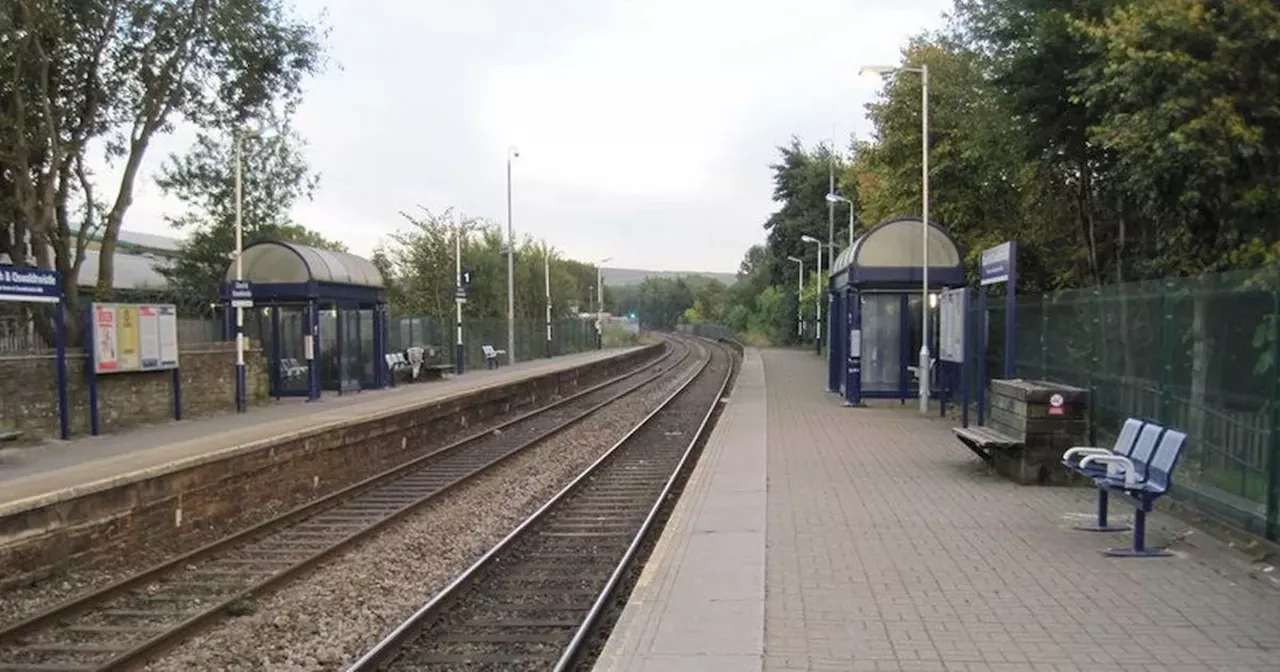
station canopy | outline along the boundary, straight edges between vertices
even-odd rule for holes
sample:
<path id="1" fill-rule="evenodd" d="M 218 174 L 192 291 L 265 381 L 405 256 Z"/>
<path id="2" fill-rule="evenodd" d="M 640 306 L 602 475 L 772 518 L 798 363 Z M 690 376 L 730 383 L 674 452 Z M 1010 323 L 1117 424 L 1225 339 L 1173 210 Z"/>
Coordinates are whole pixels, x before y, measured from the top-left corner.
<path id="1" fill-rule="evenodd" d="M 381 289 L 385 286 L 384 279 L 376 267 L 368 260 L 350 253 L 321 249 L 294 243 L 269 241 L 256 243 L 245 248 L 242 253 L 243 279 L 255 285 L 301 285 L 313 282 L 324 284 Z M 227 270 L 226 282 L 235 281 L 236 269 L 234 260 Z"/>
<path id="2" fill-rule="evenodd" d="M 915 217 L 901 217 L 884 221 L 863 233 L 853 244 L 838 255 L 831 267 L 830 276 L 840 284 L 840 279 L 847 277 L 848 281 L 856 285 L 897 285 L 920 281 L 923 258 L 922 231 L 923 221 Z M 964 275 L 961 253 L 956 243 L 946 231 L 931 222 L 928 231 L 930 285 L 963 285 Z"/>

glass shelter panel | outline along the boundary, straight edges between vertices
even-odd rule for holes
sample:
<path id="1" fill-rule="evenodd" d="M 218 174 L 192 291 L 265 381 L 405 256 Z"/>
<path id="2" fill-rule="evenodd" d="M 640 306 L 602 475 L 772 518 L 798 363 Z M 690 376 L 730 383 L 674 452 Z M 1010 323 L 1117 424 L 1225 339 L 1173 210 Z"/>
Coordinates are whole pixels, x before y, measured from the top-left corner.
<path id="1" fill-rule="evenodd" d="M 863 392 L 875 393 L 895 392 L 899 390 L 903 363 L 901 295 L 867 293 L 861 295 L 861 306 L 862 342 L 861 346 L 862 364 L 861 379 Z"/>
<path id="2" fill-rule="evenodd" d="M 331 304 L 321 308 L 319 316 L 319 351 L 317 355 L 319 362 L 321 388 L 331 390 L 337 389 L 339 384 L 338 341 L 337 309 Z"/>
<path id="3" fill-rule="evenodd" d="M 278 350 L 267 349 L 268 352 L 278 352 L 277 372 L 272 382 L 277 386 L 276 394 L 280 396 L 305 395 L 308 391 L 308 370 L 305 350 L 307 307 L 303 305 L 287 305 L 275 308 L 278 312 Z"/>
<path id="4" fill-rule="evenodd" d="M 353 318 L 358 314 L 358 339 L 359 343 L 357 365 L 358 372 L 354 374 L 360 382 L 363 387 L 372 387 L 374 383 L 374 339 L 375 329 L 372 309 L 363 308 L 350 314 Z"/>

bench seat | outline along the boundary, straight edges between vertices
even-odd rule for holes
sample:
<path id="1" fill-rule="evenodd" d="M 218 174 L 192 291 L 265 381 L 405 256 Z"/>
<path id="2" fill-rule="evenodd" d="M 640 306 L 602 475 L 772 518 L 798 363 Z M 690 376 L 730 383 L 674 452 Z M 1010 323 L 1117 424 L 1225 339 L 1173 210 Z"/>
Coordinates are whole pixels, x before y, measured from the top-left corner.
<path id="1" fill-rule="evenodd" d="M 24 436 L 24 432 L 20 430 L 0 430 L 0 442 L 5 442 L 16 441 Z"/>
<path id="2" fill-rule="evenodd" d="M 1008 450 L 1022 447 L 1023 443 L 1021 440 L 985 426 L 972 426 L 968 427 L 953 427 L 953 431 L 959 440 L 984 460 L 990 463 L 994 459 L 993 455 L 995 450 Z"/>

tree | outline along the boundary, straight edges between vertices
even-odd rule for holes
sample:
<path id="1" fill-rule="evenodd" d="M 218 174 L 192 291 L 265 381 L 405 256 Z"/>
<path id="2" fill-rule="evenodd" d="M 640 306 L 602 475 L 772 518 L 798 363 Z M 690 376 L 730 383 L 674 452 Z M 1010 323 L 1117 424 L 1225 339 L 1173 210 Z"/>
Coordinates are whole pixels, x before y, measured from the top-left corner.
<path id="1" fill-rule="evenodd" d="M 472 272 L 472 283 L 468 289 L 465 314 L 474 318 L 506 318 L 507 270 L 504 251 L 505 237 L 503 229 L 495 223 L 468 217 L 449 209 L 439 212 L 424 211 L 422 215 L 402 214 L 409 226 L 390 235 L 388 242 L 375 250 L 373 261 L 389 283 L 389 302 L 394 313 L 409 315 L 423 315 L 448 319 L 453 315 L 456 280 L 456 236 L 460 226 L 464 233 L 462 239 L 462 266 Z M 550 254 L 553 316 L 567 316 L 573 308 L 586 307 L 586 298 L 595 286 L 595 267 L 559 258 L 553 249 L 544 248 L 527 239 L 518 243 L 515 258 L 516 285 L 515 306 L 517 318 L 542 320 L 545 316 L 544 254 Z"/>
<path id="2" fill-rule="evenodd" d="M 163 191 L 177 198 L 188 207 L 181 215 L 165 219 L 174 228 L 188 232 L 180 253 L 172 266 L 157 266 L 158 270 L 182 296 L 206 300 L 215 300 L 235 247 L 236 194 L 236 158 L 234 134 L 201 133 L 186 155 L 169 157 L 156 181 Z M 328 249 L 346 250 L 341 243 L 330 241 L 292 220 L 290 212 L 297 199 L 310 197 L 317 184 L 317 177 L 309 173 L 302 152 L 303 140 L 282 123 L 280 133 L 242 141 L 242 225 L 244 245 L 261 240 L 292 242 Z"/>
<path id="3" fill-rule="evenodd" d="M 1237 0 L 1227 3 L 1207 3 L 1202 0 L 1150 0 L 1117 9 L 1100 22 L 1077 21 L 1079 31 L 1098 43 L 1103 58 L 1082 74 L 1079 99 L 1096 120 L 1090 130 L 1092 140 L 1117 156 L 1114 174 L 1135 208 L 1160 225 L 1161 233 L 1144 251 L 1145 272 L 1154 275 L 1194 273 L 1266 261 L 1265 251 L 1278 240 L 1274 219 L 1280 185 L 1280 160 L 1273 148 L 1280 146 L 1280 106 L 1272 87 L 1280 78 L 1280 61 L 1263 55 L 1280 53 L 1280 8 L 1268 0 Z"/>
<path id="4" fill-rule="evenodd" d="M 291 17 L 283 0 L 13 0 L 0 13 L 0 60 L 10 65 L 0 85 L 0 183 L 8 192 L 0 205 L 16 216 L 4 221 L 6 247 L 15 265 L 60 270 L 68 303 L 77 304 L 76 280 L 89 237 L 100 232 L 101 250 L 96 292 L 102 294 L 112 287 L 115 244 L 132 200 L 138 169 L 152 140 L 183 120 L 205 129 L 237 127 L 250 120 L 270 118 L 275 111 L 292 109 L 300 100 L 302 80 L 321 66 L 320 36 L 314 26 Z M 101 185 L 87 166 L 92 147 L 104 147 L 107 159 L 123 163 L 119 184 Z M 43 333 L 49 333 L 48 323 L 37 323 Z"/>

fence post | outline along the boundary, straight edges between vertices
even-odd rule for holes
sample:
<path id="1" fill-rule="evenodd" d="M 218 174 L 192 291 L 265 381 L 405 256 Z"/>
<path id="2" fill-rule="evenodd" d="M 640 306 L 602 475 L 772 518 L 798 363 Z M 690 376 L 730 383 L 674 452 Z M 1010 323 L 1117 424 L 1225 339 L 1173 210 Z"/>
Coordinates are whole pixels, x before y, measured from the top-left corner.
<path id="1" fill-rule="evenodd" d="M 1049 379 L 1048 366 L 1048 349 L 1047 336 L 1049 328 L 1048 310 L 1050 299 L 1050 293 L 1046 292 L 1042 294 L 1040 310 L 1041 312 L 1041 327 L 1039 336 L 1040 346 L 1040 378 L 1047 381 Z"/>
<path id="2" fill-rule="evenodd" d="M 1094 446 L 1099 445 L 1097 436 L 1098 414 L 1100 407 L 1096 376 L 1104 341 L 1102 324 L 1103 306 L 1100 289 L 1096 285 L 1092 291 L 1092 306 L 1090 324 L 1088 379 L 1089 400 L 1088 429 L 1089 445 Z"/>
<path id="3" fill-rule="evenodd" d="M 1159 391 L 1159 421 L 1166 426 L 1170 426 L 1172 422 L 1171 414 L 1174 337 L 1173 322 L 1173 299 L 1171 295 L 1174 284 L 1170 281 L 1165 281 L 1161 292 L 1162 302 L 1162 326 L 1161 363 Z"/>
<path id="4" fill-rule="evenodd" d="M 1280 375 L 1276 375 L 1280 368 L 1280 282 L 1273 289 L 1273 311 L 1271 317 L 1272 354 L 1271 371 L 1272 388 L 1269 401 L 1270 421 L 1270 431 L 1268 437 L 1267 472 L 1264 537 L 1275 542 L 1280 535 Z M 1273 276 L 1273 282 L 1278 279 Z"/>

